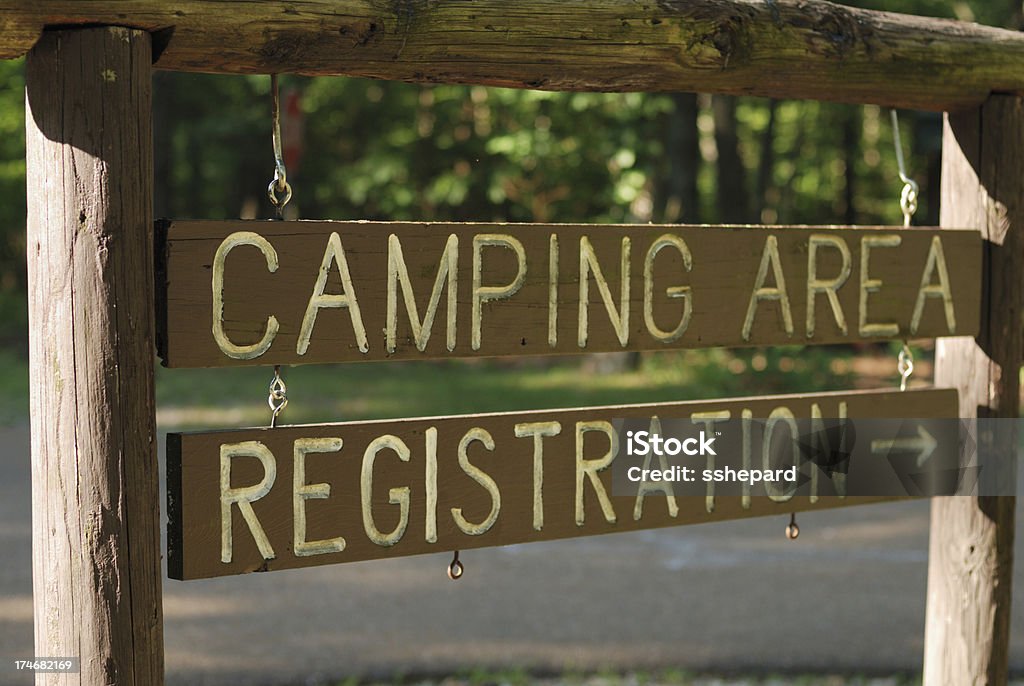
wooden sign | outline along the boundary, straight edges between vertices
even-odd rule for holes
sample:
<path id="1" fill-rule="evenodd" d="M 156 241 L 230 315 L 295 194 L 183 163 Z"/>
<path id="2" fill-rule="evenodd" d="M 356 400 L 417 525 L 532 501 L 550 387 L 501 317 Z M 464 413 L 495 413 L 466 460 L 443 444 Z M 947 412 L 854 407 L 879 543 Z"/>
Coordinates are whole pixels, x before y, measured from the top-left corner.
<path id="1" fill-rule="evenodd" d="M 158 344 L 165 366 L 198 367 L 538 354 L 855 341 L 978 333 L 981 278 L 981 242 L 978 232 L 888 228 L 454 224 L 339 222 L 176 221 L 160 228 L 165 239 L 158 261 Z"/>
<path id="2" fill-rule="evenodd" d="M 172 578 L 190 579 L 617 532 L 871 502 L 892 497 L 818 497 L 816 492 L 788 497 L 716 497 L 713 489 L 697 497 L 668 498 L 663 492 L 627 497 L 612 495 L 612 466 L 621 451 L 611 422 L 621 419 L 675 418 L 704 423 L 730 418 L 917 418 L 958 416 L 957 392 L 951 389 L 903 392 L 865 392 L 785 396 L 576 409 L 175 434 L 168 435 L 168 565 Z M 860 461 L 879 460 L 880 443 L 860 434 L 848 453 L 851 469 Z M 722 438 L 718 453 L 762 450 L 733 438 Z"/>

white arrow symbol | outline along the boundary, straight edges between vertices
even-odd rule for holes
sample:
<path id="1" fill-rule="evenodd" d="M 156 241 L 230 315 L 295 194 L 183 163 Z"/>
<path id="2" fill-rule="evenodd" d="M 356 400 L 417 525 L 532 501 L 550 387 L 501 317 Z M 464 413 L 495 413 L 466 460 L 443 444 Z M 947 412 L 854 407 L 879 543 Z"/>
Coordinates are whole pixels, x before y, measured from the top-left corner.
<path id="1" fill-rule="evenodd" d="M 918 437 L 912 438 L 900 438 L 888 440 L 876 439 L 871 442 L 871 452 L 878 454 L 887 454 L 891 452 L 918 452 L 917 466 L 921 467 L 932 455 L 938 444 L 937 440 L 922 426 L 918 426 Z"/>

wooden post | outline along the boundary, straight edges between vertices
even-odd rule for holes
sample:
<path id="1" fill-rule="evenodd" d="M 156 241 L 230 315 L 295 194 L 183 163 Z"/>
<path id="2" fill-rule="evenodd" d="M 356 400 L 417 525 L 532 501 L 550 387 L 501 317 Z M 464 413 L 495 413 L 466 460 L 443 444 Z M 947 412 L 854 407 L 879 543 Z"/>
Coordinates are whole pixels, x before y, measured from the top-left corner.
<path id="1" fill-rule="evenodd" d="M 147 32 L 107 27 L 47 32 L 27 57 L 28 253 L 30 320 L 35 655 L 81 657 L 81 675 L 41 675 L 37 683 L 137 686 L 163 683 L 163 664 L 158 479 L 154 406 L 154 362 L 151 109 L 151 41 Z"/>
<path id="2" fill-rule="evenodd" d="M 941 225 L 950 228 L 980 228 L 987 241 L 981 332 L 977 338 L 940 339 L 937 350 L 936 384 L 959 388 L 962 417 L 1019 417 L 1019 371 L 1024 353 L 1024 331 L 1021 317 L 1024 310 L 1024 113 L 1024 99 L 1012 96 L 993 96 L 979 108 L 947 116 L 944 129 L 941 208 Z M 934 498 L 932 506 L 924 682 L 928 686 L 947 686 L 951 684 L 1007 684 L 1008 674 L 1008 651 L 1011 598 L 1015 497 L 959 497 Z M 1003 478 L 1015 479 L 1011 469 Z"/>

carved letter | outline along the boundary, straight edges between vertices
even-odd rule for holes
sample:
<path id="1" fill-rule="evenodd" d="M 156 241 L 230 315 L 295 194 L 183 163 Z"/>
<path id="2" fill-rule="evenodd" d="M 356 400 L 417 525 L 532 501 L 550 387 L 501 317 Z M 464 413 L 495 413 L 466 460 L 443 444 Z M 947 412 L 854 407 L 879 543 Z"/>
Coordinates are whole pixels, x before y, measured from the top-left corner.
<path id="1" fill-rule="evenodd" d="M 874 279 L 869 277 L 870 253 L 872 247 L 898 247 L 901 243 L 901 236 L 893 234 L 875 236 L 867 236 L 861 239 L 861 249 L 859 315 L 859 333 L 863 336 L 893 337 L 899 334 L 899 326 L 895 323 L 868 323 L 868 298 L 870 293 L 879 291 L 883 283 L 880 279 Z"/>
<path id="2" fill-rule="evenodd" d="M 766 422 L 764 431 L 762 447 L 762 469 L 767 470 L 778 469 L 772 463 L 772 439 L 776 426 L 781 422 L 785 422 L 789 428 L 793 463 L 799 471 L 800 461 L 799 431 L 793 412 L 787 407 L 781 406 L 773 409 Z M 790 490 L 783 486 L 781 493 L 772 493 L 776 488 L 775 483 L 766 481 L 764 485 L 769 498 L 775 502 L 786 502 L 792 499 L 795 494 L 796 484 L 792 485 Z"/>
<path id="3" fill-rule="evenodd" d="M 793 336 L 793 325 L 790 305 L 781 263 L 777 238 L 773 235 L 769 235 L 766 241 L 762 257 L 749 303 L 742 331 L 742 336 L 745 341 L 750 340 L 751 332 L 758 304 L 762 300 L 779 301 L 785 330 L 788 336 Z M 771 267 L 776 285 L 772 287 L 764 286 L 769 266 Z"/>
<path id="4" fill-rule="evenodd" d="M 425 493 L 426 497 L 425 524 L 425 541 L 434 544 L 437 540 L 437 436 L 437 427 L 429 427 L 425 432 L 425 455 L 426 459 L 425 470 Z"/>
<path id="5" fill-rule="evenodd" d="M 741 412 L 742 444 L 741 459 L 741 468 L 747 470 L 752 469 L 751 431 L 752 419 L 753 415 L 751 410 L 744 408 Z M 745 510 L 749 510 L 751 506 L 751 486 L 749 481 L 744 481 L 741 486 L 741 507 Z"/>
<path id="6" fill-rule="evenodd" d="M 446 345 L 449 351 L 454 350 L 456 343 L 457 283 L 458 238 L 456 234 L 450 234 L 441 258 L 428 304 L 421 323 L 419 317 L 413 288 L 405 261 L 399 237 L 392 233 L 389 238 L 387 295 L 386 348 L 389 353 L 395 352 L 397 333 L 397 290 L 400 282 L 415 345 L 421 353 L 426 349 L 444 285 L 447 278 L 447 289 Z"/>
<path id="7" fill-rule="evenodd" d="M 580 277 L 578 312 L 578 347 L 583 348 L 587 346 L 589 323 L 588 319 L 589 305 L 589 279 L 592 272 L 604 305 L 621 346 L 625 347 L 628 343 L 629 334 L 630 252 L 631 243 L 629 237 L 623 237 L 621 245 L 620 288 L 620 307 L 616 309 L 609 286 L 602 272 L 591 244 L 587 236 L 581 236 L 580 241 L 580 262 L 579 269 Z"/>
<path id="8" fill-rule="evenodd" d="M 926 297 L 940 297 L 943 303 L 948 332 L 952 334 L 956 331 L 956 321 L 949 277 L 942 244 L 940 236 L 933 236 L 925 268 L 923 273 L 910 327 L 911 333 L 916 334 L 919 327 Z M 938 271 L 939 284 L 931 284 L 933 271 Z"/>
<path id="9" fill-rule="evenodd" d="M 250 345 L 236 345 L 229 340 L 224 329 L 224 274 L 226 257 L 233 248 L 242 245 L 250 245 L 256 247 L 264 254 L 269 273 L 275 273 L 278 268 L 278 257 L 274 247 L 264 238 L 255 232 L 241 231 L 230 234 L 220 245 L 215 253 L 212 269 L 212 295 L 213 309 L 212 334 L 221 352 L 234 359 L 253 359 L 265 353 L 270 347 L 279 329 L 279 322 L 274 315 L 269 316 L 263 336 L 257 343 Z"/>
<path id="10" fill-rule="evenodd" d="M 705 427 L 706 436 L 715 436 L 714 423 L 718 421 L 726 421 L 731 417 L 731 413 L 728 409 L 723 411 L 699 412 L 691 414 L 691 420 L 694 424 L 703 423 Z M 705 503 L 706 512 L 713 513 L 715 509 L 715 483 L 712 481 L 707 481 Z M 715 453 L 708 453 L 706 457 L 706 468 L 714 471 L 716 462 Z"/>
<path id="11" fill-rule="evenodd" d="M 305 471 L 306 455 L 312 453 L 333 453 L 341 450 L 343 443 L 342 438 L 300 438 L 295 440 L 293 448 L 294 465 L 293 470 L 293 497 L 294 535 L 293 548 L 295 556 L 307 556 L 344 551 L 347 541 L 342 537 L 312 541 L 306 541 L 307 525 L 305 503 L 306 499 L 327 499 L 330 494 L 330 483 L 305 484 Z"/>
<path id="12" fill-rule="evenodd" d="M 819 500 L 818 490 L 819 472 L 827 470 L 827 474 L 831 480 L 839 497 L 845 497 L 847 472 L 850 464 L 843 465 L 841 458 L 849 459 L 847 444 L 847 402 L 839 402 L 838 419 L 842 420 L 839 435 L 839 442 L 835 451 L 832 450 L 820 407 L 817 403 L 812 403 L 811 438 L 811 446 L 812 456 L 819 455 L 825 458 L 817 460 L 811 465 L 810 486 L 811 493 L 809 499 L 813 503 Z"/>
<path id="13" fill-rule="evenodd" d="M 221 559 L 223 563 L 231 563 L 233 554 L 232 518 L 231 505 L 237 504 L 263 558 L 267 560 L 275 558 L 275 554 L 263 528 L 256 516 L 251 504 L 268 494 L 276 479 L 276 461 L 270 450 L 263 444 L 257 441 L 248 441 L 234 444 L 222 444 L 220 448 L 220 492 L 222 543 L 221 550 Z M 248 456 L 259 458 L 264 470 L 264 477 L 259 483 L 249 486 L 231 489 L 231 465 L 233 458 Z"/>
<path id="14" fill-rule="evenodd" d="M 490 301 L 509 298 L 517 292 L 524 283 L 527 269 L 526 256 L 522 243 L 512 236 L 503 234 L 482 234 L 474 236 L 473 247 L 473 279 L 471 348 L 478 351 L 481 346 L 482 304 Z M 517 262 L 517 275 L 510 284 L 499 286 L 482 286 L 482 252 L 484 247 L 503 247 L 514 251 Z"/>
<path id="15" fill-rule="evenodd" d="M 550 347 L 554 348 L 557 344 L 557 327 L 559 282 L 559 247 L 557 234 L 551 234 L 549 241 L 549 281 L 548 304 L 548 342 Z"/>
<path id="16" fill-rule="evenodd" d="M 657 254 L 664 248 L 670 246 L 678 250 L 682 257 L 684 268 L 689 272 L 692 268 L 692 256 L 686 244 L 682 238 L 673 234 L 663 234 L 651 246 L 646 254 L 644 269 L 644 311 L 645 323 L 650 334 L 656 339 L 664 343 L 670 343 L 680 338 L 686 330 L 692 315 L 692 294 L 690 286 L 670 286 L 665 291 L 668 298 L 683 298 L 683 313 L 679 323 L 672 331 L 665 331 L 659 328 L 655 322 L 653 313 L 654 265 Z"/>
<path id="17" fill-rule="evenodd" d="M 348 308 L 359 350 L 365 354 L 368 350 L 368 342 L 349 268 L 339 234 L 332 231 L 327 244 L 313 292 L 309 300 L 301 326 L 296 348 L 296 353 L 303 356 L 308 348 L 318 313 L 321 308 Z M 342 294 L 324 294 L 331 266 L 336 262 L 338 266 L 344 291 Z"/>
<path id="18" fill-rule="evenodd" d="M 495 447 L 493 437 L 485 429 L 477 427 L 469 430 L 460 441 L 458 449 L 458 456 L 459 464 L 463 471 L 484 488 L 489 494 L 491 498 L 491 508 L 486 518 L 478 524 L 471 523 L 463 515 L 463 508 L 451 508 L 454 521 L 461 531 L 469 535 L 480 535 L 487 532 L 494 524 L 500 512 L 501 499 L 498 486 L 488 474 L 469 462 L 468 451 L 469 445 L 475 441 L 482 443 L 487 450 L 493 451 Z"/>
<path id="19" fill-rule="evenodd" d="M 825 293 L 833 313 L 837 325 L 845 336 L 849 330 L 837 294 L 838 289 L 844 285 L 851 273 L 851 253 L 845 241 L 837 236 L 826 234 L 812 234 L 809 239 L 806 316 L 806 336 L 813 339 L 816 327 L 815 296 L 819 293 Z M 817 257 L 818 247 L 829 246 L 839 251 L 842 261 L 839 273 L 834 279 L 819 279 L 817 273 Z"/>
<path id="20" fill-rule="evenodd" d="M 388 449 L 396 453 L 401 461 L 408 462 L 410 458 L 410 449 L 399 437 L 392 435 L 382 435 L 373 440 L 365 450 L 362 463 L 360 479 L 363 523 L 366 534 L 371 541 L 380 546 L 390 546 L 396 544 L 404 535 L 408 522 L 410 498 L 410 487 L 397 487 L 389 490 L 389 503 L 399 505 L 400 509 L 399 521 L 394 530 L 388 534 L 383 533 L 376 527 L 372 512 L 373 466 L 378 453 L 383 450 Z"/>
<path id="21" fill-rule="evenodd" d="M 638 486 L 634 507 L 633 517 L 635 521 L 639 521 L 643 514 L 643 505 L 647 494 L 658 492 L 665 494 L 669 516 L 675 518 L 678 514 L 678 505 L 674 493 L 674 489 L 671 481 L 666 480 L 660 482 L 642 481 Z M 664 472 L 669 470 L 665 454 L 662 452 L 655 455 L 655 451 L 649 449 L 645 455 L 641 470 L 649 470 L 652 466 L 652 459 L 656 456 L 658 460 L 658 468 Z M 654 435 L 661 435 L 662 429 L 659 417 L 653 416 L 649 425 L 649 434 Z"/>
<path id="22" fill-rule="evenodd" d="M 585 522 L 584 493 L 585 478 L 589 478 L 598 498 L 602 511 L 607 522 L 614 524 L 617 520 L 612 504 L 598 473 L 611 465 L 619 450 L 617 433 L 609 422 L 599 420 L 576 422 L 576 487 L 575 506 L 576 522 L 578 526 L 583 526 Z M 586 432 L 603 432 L 609 438 L 609 451 L 599 459 L 584 459 L 584 437 Z"/>
<path id="23" fill-rule="evenodd" d="M 514 429 L 516 437 L 533 437 L 533 528 L 537 531 L 542 531 L 544 522 L 543 501 L 543 438 L 555 436 L 561 432 L 561 423 L 552 421 L 550 422 L 540 422 L 516 424 Z"/>

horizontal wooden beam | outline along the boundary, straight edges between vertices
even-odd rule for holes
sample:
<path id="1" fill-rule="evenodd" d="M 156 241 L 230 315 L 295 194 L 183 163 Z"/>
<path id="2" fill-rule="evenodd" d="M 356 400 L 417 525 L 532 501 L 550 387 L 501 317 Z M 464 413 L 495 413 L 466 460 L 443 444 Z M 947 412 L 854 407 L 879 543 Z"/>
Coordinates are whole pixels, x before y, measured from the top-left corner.
<path id="1" fill-rule="evenodd" d="M 320 0 L 231 2 L 208 0 L 110 2 L 106 0 L 0 0 L 0 58 L 15 58 L 27 52 L 47 27 L 106 24 L 129 26 L 154 32 L 158 69 L 224 73 L 298 73 L 312 75 L 343 75 L 428 83 L 459 83 L 566 91 L 687 91 L 868 103 L 929 110 L 954 110 L 980 103 L 991 92 L 1024 94 L 1024 37 L 1020 33 L 961 22 L 857 9 L 814 0 L 517 0 L 451 0 L 439 1 Z"/>

